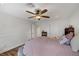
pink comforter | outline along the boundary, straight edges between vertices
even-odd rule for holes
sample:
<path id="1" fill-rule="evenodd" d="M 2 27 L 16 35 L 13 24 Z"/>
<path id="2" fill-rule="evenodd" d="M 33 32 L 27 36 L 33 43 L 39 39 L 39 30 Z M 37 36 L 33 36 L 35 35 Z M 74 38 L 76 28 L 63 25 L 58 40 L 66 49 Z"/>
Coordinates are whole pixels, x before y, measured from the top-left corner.
<path id="1" fill-rule="evenodd" d="M 46 37 L 38 37 L 40 38 L 35 38 L 27 42 L 26 43 L 24 47 L 23 52 L 25 55 L 34 56 L 78 56 L 79 54 L 79 53 L 75 52 L 72 51 L 70 46 L 62 45 L 60 45 L 58 40 L 52 40 Z"/>

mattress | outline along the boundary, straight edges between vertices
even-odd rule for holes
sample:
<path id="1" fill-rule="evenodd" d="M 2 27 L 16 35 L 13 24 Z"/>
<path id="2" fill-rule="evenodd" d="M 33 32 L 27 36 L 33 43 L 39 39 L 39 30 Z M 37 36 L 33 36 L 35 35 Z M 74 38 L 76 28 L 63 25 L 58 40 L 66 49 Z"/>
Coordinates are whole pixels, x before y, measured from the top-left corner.
<path id="1" fill-rule="evenodd" d="M 79 56 L 79 52 L 73 52 L 71 48 L 71 46 L 61 45 L 59 44 L 59 40 L 54 40 L 56 39 L 52 40 L 54 39 L 50 39 L 47 37 L 37 37 L 39 38 L 34 38 L 31 40 L 25 43 L 23 51 L 24 55 L 29 56 Z"/>

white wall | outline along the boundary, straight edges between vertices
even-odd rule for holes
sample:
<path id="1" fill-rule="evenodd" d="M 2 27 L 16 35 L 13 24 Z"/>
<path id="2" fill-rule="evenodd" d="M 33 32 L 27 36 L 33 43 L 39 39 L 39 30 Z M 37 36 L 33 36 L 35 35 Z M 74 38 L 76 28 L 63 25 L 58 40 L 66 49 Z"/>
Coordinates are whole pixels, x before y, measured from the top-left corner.
<path id="1" fill-rule="evenodd" d="M 28 38 L 31 38 L 31 32 L 30 34 L 31 30 L 31 26 L 30 23 L 23 19 L 20 19 L 10 15 L 3 13 L 0 12 L 0 53 L 1 53 L 8 50 L 16 47 L 22 44 L 27 40 L 28 40 Z M 28 33 L 29 33 L 29 34 L 28 35 Z M 30 37 L 28 37 L 28 36 L 29 36 Z"/>
<path id="2" fill-rule="evenodd" d="M 37 36 L 41 36 L 42 29 L 43 30 L 48 32 L 48 36 L 58 35 L 59 36 L 63 35 L 64 31 L 64 28 L 68 26 L 69 24 L 69 23 L 68 19 L 58 19 L 53 21 L 49 21 L 37 22 L 38 27 L 37 25 Z"/>
<path id="3" fill-rule="evenodd" d="M 70 19 L 70 24 L 74 26 L 75 28 L 76 35 L 78 32 L 79 34 L 79 11 L 77 11 Z"/>
<path id="4" fill-rule="evenodd" d="M 69 23 L 68 19 L 58 19 L 52 22 L 51 23 L 50 28 L 51 32 L 50 30 L 51 34 L 52 35 L 56 35 L 60 36 L 64 34 L 64 31 L 65 27 L 68 27 Z"/>

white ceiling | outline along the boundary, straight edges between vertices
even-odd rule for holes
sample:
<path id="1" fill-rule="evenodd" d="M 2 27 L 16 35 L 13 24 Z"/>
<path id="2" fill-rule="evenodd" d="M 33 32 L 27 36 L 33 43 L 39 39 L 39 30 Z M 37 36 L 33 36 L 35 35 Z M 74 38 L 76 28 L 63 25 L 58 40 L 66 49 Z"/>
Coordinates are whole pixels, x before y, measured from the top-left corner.
<path id="1" fill-rule="evenodd" d="M 33 20 L 31 19 L 26 18 L 32 15 L 25 12 L 27 10 L 33 11 L 37 8 L 44 9 L 44 8 L 48 9 L 48 12 L 46 14 L 50 16 L 50 19 L 54 20 L 55 19 L 62 19 L 67 18 L 71 16 L 77 11 L 78 11 L 79 7 L 79 4 L 75 3 L 69 3 L 71 4 L 65 3 L 61 4 L 63 3 L 32 3 L 35 5 L 33 7 L 29 5 L 26 3 L 1 3 L 0 6 L 0 11 L 3 12 L 4 12 L 13 16 L 17 17 L 28 20 Z"/>

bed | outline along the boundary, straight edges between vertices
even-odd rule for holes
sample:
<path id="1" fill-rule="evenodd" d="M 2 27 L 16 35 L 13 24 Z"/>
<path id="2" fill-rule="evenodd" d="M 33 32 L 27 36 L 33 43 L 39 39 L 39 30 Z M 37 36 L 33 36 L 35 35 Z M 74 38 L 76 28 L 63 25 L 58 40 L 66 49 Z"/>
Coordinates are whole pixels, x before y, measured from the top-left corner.
<path id="1" fill-rule="evenodd" d="M 72 51 L 71 46 L 61 45 L 59 44 L 59 40 L 57 39 L 51 39 L 47 37 L 36 37 L 38 38 L 33 38 L 33 39 L 27 42 L 26 43 L 23 48 L 23 54 L 26 56 L 79 56 L 79 52 L 76 52 Z"/>

